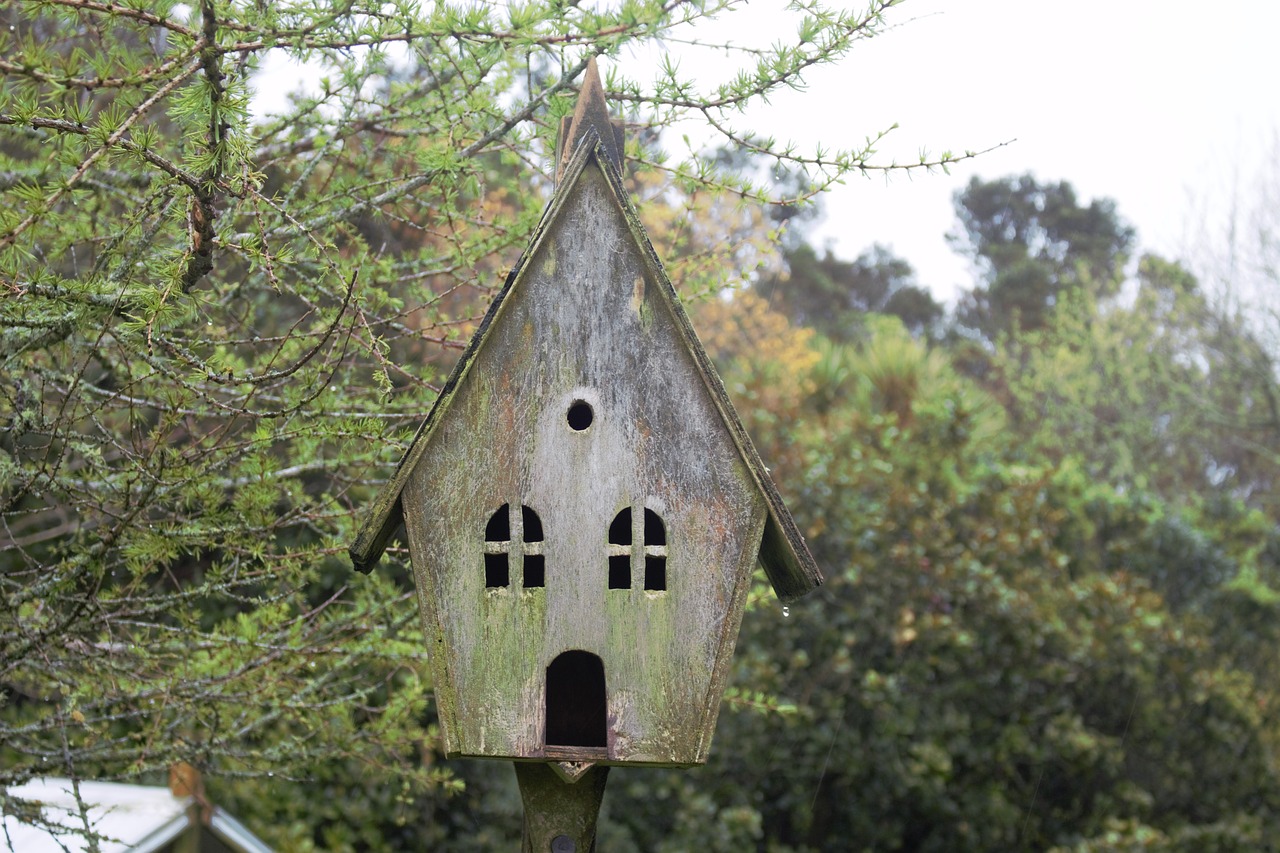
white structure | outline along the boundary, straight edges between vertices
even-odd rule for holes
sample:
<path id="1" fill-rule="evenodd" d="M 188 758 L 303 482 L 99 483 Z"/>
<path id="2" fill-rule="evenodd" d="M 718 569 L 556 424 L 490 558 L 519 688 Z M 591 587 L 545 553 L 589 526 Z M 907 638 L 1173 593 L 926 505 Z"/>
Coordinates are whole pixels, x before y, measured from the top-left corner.
<path id="1" fill-rule="evenodd" d="M 40 808 L 43 825 L 24 823 L 16 815 L 4 813 L 0 849 L 21 853 L 77 853 L 90 849 L 87 832 L 97 836 L 100 853 L 170 853 L 174 851 L 230 851 L 237 853 L 272 853 L 268 847 L 220 808 L 212 808 L 207 826 L 201 819 L 200 808 L 193 796 L 176 796 L 167 788 L 92 781 L 79 781 L 79 799 L 86 808 L 80 809 L 72 780 L 63 778 L 42 778 L 5 791 L 7 798 L 21 800 Z"/>

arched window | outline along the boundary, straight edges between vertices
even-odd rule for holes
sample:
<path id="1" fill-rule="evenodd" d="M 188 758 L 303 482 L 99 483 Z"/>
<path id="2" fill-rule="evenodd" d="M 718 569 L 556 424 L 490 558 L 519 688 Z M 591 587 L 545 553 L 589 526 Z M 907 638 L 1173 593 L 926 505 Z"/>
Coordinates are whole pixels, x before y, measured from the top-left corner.
<path id="1" fill-rule="evenodd" d="M 490 518 L 485 529 L 485 552 L 484 556 L 485 576 L 485 584 L 487 588 L 509 587 L 510 581 L 509 553 L 511 544 L 510 535 L 509 504 L 503 504 Z"/>
<path id="2" fill-rule="evenodd" d="M 633 575 L 642 573 L 644 589 L 648 591 L 665 591 L 667 587 L 666 569 L 667 547 L 665 524 L 657 513 L 647 507 L 643 511 L 641 530 L 633 532 L 633 510 L 629 507 L 620 511 L 609 526 L 607 545 L 608 563 L 608 589 L 631 589 Z M 642 546 L 638 551 L 633 546 L 636 534 L 640 534 Z M 633 557 L 642 561 L 633 573 Z"/>
<path id="3" fill-rule="evenodd" d="M 522 506 L 514 536 L 510 504 L 503 504 L 490 518 L 485 529 L 484 562 L 486 588 L 505 588 L 511 585 L 511 557 L 518 557 L 522 571 L 522 586 L 527 589 L 545 587 L 545 558 L 542 551 L 544 535 L 540 519 L 530 507 Z"/>
<path id="4" fill-rule="evenodd" d="M 527 506 L 522 506 L 523 569 L 522 585 L 525 589 L 545 587 L 545 558 L 542 552 L 543 532 L 540 519 L 534 511 Z"/>
<path id="5" fill-rule="evenodd" d="M 632 542 L 631 521 L 632 515 L 630 507 L 618 512 L 609 528 L 608 535 L 608 589 L 631 589 L 631 546 Z"/>
<path id="6" fill-rule="evenodd" d="M 666 591 L 666 570 L 667 546 L 665 526 L 661 518 L 654 512 L 646 507 L 644 514 L 644 589 L 651 591 Z"/>

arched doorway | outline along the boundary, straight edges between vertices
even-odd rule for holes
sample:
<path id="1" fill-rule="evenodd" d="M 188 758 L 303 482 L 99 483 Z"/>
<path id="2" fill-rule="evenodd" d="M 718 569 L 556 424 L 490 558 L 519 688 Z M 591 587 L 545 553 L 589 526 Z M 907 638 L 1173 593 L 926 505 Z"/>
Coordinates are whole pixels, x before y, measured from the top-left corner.
<path id="1" fill-rule="evenodd" d="M 558 655 L 546 669 L 545 745 L 550 746 L 606 747 L 607 707 L 604 668 L 600 657 L 586 651 L 570 650 Z"/>

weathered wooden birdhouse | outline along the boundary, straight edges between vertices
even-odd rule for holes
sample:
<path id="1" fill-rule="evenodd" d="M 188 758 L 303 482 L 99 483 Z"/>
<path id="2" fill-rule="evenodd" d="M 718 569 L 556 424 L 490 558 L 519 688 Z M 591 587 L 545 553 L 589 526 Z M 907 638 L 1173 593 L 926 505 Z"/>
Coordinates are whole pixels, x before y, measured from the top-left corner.
<path id="1" fill-rule="evenodd" d="M 403 523 L 434 671 L 441 730 L 448 755 L 564 763 L 562 767 L 602 764 L 694 765 L 706 761 L 753 568 L 759 559 L 780 599 L 791 600 L 813 589 L 822 578 L 697 338 L 622 186 L 620 129 L 608 119 L 599 77 L 591 63 L 575 115 L 562 125 L 557 187 L 530 244 L 495 301 L 350 549 L 356 566 L 368 570 Z"/>

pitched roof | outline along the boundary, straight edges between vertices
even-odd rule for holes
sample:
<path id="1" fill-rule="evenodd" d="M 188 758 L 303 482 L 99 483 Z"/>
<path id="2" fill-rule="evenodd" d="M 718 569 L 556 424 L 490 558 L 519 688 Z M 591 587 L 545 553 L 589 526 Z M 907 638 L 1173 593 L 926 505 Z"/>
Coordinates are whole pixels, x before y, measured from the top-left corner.
<path id="1" fill-rule="evenodd" d="M 554 194 L 526 250 L 509 275 L 393 475 L 376 498 L 349 551 L 356 569 L 367 572 L 378 562 L 389 540 L 404 520 L 400 494 L 431 439 L 434 428 L 440 422 L 502 312 L 507 296 L 520 284 L 525 263 L 534 256 L 589 162 L 601 170 L 628 224 L 628 228 L 657 285 L 656 291 L 671 311 L 681 342 L 691 355 L 701 379 L 767 505 L 768 515 L 758 557 L 778 597 L 786 602 L 806 594 L 822 583 L 822 576 L 797 527 L 735 411 L 706 352 L 701 345 L 626 192 L 612 143 L 617 139 L 612 123 L 599 121 L 600 110 L 580 109 L 576 112 L 593 118 L 570 127 L 575 148 L 563 169 Z M 610 138 L 607 144 L 601 137 L 602 130 Z"/>
<path id="2" fill-rule="evenodd" d="M 202 831 L 203 822 L 193 807 L 193 796 L 176 796 L 167 788 L 94 781 L 73 782 L 64 778 L 40 778 L 7 790 L 4 794 L 39 806 L 42 824 L 24 823 L 20 816 L 6 814 L 0 820 L 3 834 L 13 845 L 12 849 L 32 853 L 77 853 L 91 848 L 85 834 L 85 820 L 98 837 L 98 849 L 103 853 L 154 853 L 186 833 Z M 242 853 L 270 853 L 270 849 L 237 821 L 221 809 L 214 806 L 209 814 L 207 828 L 221 843 L 217 848 Z"/>

